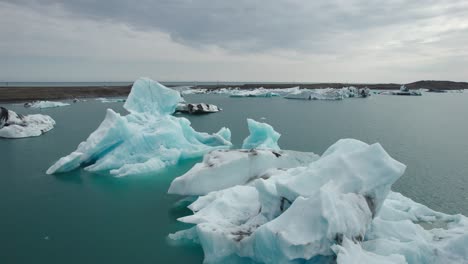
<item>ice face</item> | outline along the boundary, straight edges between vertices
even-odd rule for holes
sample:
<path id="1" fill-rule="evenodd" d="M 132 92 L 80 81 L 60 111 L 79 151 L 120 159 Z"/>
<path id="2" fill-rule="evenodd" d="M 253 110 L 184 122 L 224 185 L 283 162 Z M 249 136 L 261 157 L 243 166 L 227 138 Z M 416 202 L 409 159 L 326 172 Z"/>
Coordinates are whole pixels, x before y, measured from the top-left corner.
<path id="1" fill-rule="evenodd" d="M 61 102 L 47 101 L 38 101 L 33 103 L 32 103 L 30 107 L 35 108 L 41 108 L 39 109 L 48 108 L 52 108 L 59 107 L 68 106 L 71 104 Z"/>
<path id="2" fill-rule="evenodd" d="M 242 184 L 242 180 L 230 183 L 231 187 L 220 184 L 216 184 L 220 190 L 211 192 L 201 197 L 190 206 L 195 215 L 181 218 L 180 221 L 196 224 L 193 230 L 180 232 L 170 236 L 176 240 L 189 236 L 201 244 L 205 253 L 206 262 L 221 262 L 234 256 L 250 258 L 255 261 L 266 263 L 292 263 L 335 255 L 332 245 L 341 244 L 344 238 L 356 241 L 362 241 L 370 227 L 373 219 L 378 213 L 392 185 L 404 172 L 405 166 L 389 156 L 379 144 L 368 145 L 360 141 L 348 139 L 339 141 L 327 150 L 324 156 L 301 167 L 286 169 L 272 169 L 264 171 L 265 177 L 258 177 L 246 182 L 246 186 L 232 184 Z M 248 173 L 243 171 L 243 166 L 230 161 L 231 166 L 227 170 L 227 177 L 220 171 L 208 177 L 217 182 L 221 182 L 216 177 L 231 181 L 239 170 L 238 178 L 245 179 Z M 186 189 L 198 188 L 197 184 L 187 184 Z"/>
<path id="3" fill-rule="evenodd" d="M 90 135 L 86 141 L 81 143 L 76 150 L 69 155 L 62 158 L 49 168 L 47 174 L 66 172 L 83 166 L 87 171 L 109 171 L 112 175 L 119 176 L 152 173 L 156 172 L 170 165 L 175 165 L 181 160 L 198 157 L 212 150 L 230 148 L 230 129 L 223 128 L 216 134 L 211 134 L 197 132 L 191 127 L 188 119 L 171 116 L 177 105 L 182 99 L 179 93 L 149 79 L 143 78 L 135 82 L 124 106 L 130 113 L 124 117 L 108 108 L 104 122 Z"/>
<path id="4" fill-rule="evenodd" d="M 0 137 L 9 138 L 19 138 L 32 137 L 39 136 L 49 131 L 54 128 L 55 122 L 50 116 L 38 114 L 30 115 L 25 116 L 19 115 L 13 111 L 2 108 L 1 107 L 2 113 L 0 117 Z"/>
<path id="5" fill-rule="evenodd" d="M 280 148 L 277 142 L 281 135 L 273 129 L 273 127 L 265 123 L 258 122 L 251 119 L 247 119 L 248 127 L 250 134 L 243 142 L 242 149 L 268 149 L 279 150 Z"/>

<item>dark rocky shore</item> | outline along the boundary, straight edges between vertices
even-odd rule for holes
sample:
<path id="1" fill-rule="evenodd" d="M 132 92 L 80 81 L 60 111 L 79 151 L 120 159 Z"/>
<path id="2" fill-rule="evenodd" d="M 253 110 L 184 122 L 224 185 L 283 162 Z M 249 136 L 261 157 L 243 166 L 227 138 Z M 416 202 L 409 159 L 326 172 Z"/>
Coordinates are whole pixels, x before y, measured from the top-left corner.
<path id="1" fill-rule="evenodd" d="M 63 99 L 86 98 L 109 97 L 124 97 L 128 95 L 131 89 L 130 85 L 125 86 L 94 86 L 72 87 L 9 87 L 0 87 L 0 102 L 21 102 L 39 100 L 59 100 Z"/>
<path id="2" fill-rule="evenodd" d="M 78 87 L 74 86 L 66 87 L 0 87 L 0 102 L 22 102 L 38 100 L 58 100 L 80 98 L 113 97 L 123 97 L 127 96 L 131 88 L 130 84 L 125 86 L 86 86 Z M 288 88 L 298 86 L 305 89 L 330 88 L 339 88 L 352 86 L 360 88 L 367 87 L 371 89 L 386 90 L 396 90 L 400 88 L 401 84 L 392 83 L 384 84 L 362 84 L 340 83 L 325 83 L 303 84 L 299 83 L 263 84 L 259 83 L 251 84 L 247 83 L 236 87 L 240 89 L 252 89 L 260 87 L 269 88 Z M 436 81 L 419 81 L 405 85 L 410 89 L 450 90 L 459 90 L 468 89 L 468 82 Z M 221 85 L 200 85 L 194 87 L 196 88 L 215 89 L 228 88 L 233 85 Z"/>

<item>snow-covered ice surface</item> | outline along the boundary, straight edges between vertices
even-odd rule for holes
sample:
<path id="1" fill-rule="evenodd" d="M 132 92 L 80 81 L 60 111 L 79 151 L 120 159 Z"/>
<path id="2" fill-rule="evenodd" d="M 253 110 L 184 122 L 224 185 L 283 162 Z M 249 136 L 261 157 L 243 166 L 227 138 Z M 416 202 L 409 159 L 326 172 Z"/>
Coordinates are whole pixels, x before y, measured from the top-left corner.
<path id="1" fill-rule="evenodd" d="M 174 180 L 170 192 L 188 194 L 202 194 L 199 198 L 188 207 L 195 213 L 178 219 L 183 222 L 194 224 L 192 228 L 169 235 L 170 239 L 178 241 L 191 241 L 201 244 L 205 254 L 205 263 L 242 263 L 247 260 L 263 263 L 468 263 L 468 219 L 461 215 L 448 215 L 436 212 L 401 195 L 390 190 L 393 183 L 404 173 L 406 166 L 390 157 L 379 143 L 369 145 L 358 140 L 344 139 L 334 144 L 320 157 L 287 169 L 275 169 L 273 155 L 258 162 L 241 151 L 215 152 L 205 156 L 204 162 L 197 165 L 185 175 Z M 260 156 L 268 154 L 266 150 Z M 251 173 L 252 168 L 257 171 Z"/>
<path id="2" fill-rule="evenodd" d="M 306 165 L 319 158 L 317 154 L 311 153 L 292 151 L 287 151 L 280 150 L 277 142 L 280 136 L 271 126 L 265 123 L 257 122 L 251 119 L 247 119 L 250 134 L 245 140 L 241 150 L 219 150 L 206 154 L 202 162 L 197 164 L 185 174 L 177 178 L 172 182 L 168 192 L 173 194 L 190 195 L 204 195 L 212 191 L 223 189 L 237 185 L 245 184 L 258 178 L 263 178 L 268 177 L 268 170 L 282 168 L 282 169 L 296 167 Z"/>
<path id="3" fill-rule="evenodd" d="M 168 192 L 173 194 L 188 195 L 205 195 L 212 191 L 216 191 L 237 185 L 242 185 L 259 178 L 269 177 L 268 170 L 282 168 L 282 169 L 295 167 L 304 166 L 317 159 L 318 155 L 311 153 L 282 150 L 275 151 L 273 150 L 251 149 L 253 150 L 221 150 L 213 151 L 205 155 L 203 161 L 197 164 L 185 174 L 177 178 L 172 182 Z"/>
<path id="4" fill-rule="evenodd" d="M 46 108 L 52 108 L 59 107 L 68 106 L 71 104 L 67 103 L 52 101 L 36 101 L 31 104 L 30 107 L 35 108 L 43 109 Z"/>
<path id="5" fill-rule="evenodd" d="M 104 120 L 98 128 L 89 136 L 87 140 L 81 143 L 75 151 L 59 160 L 47 170 L 47 174 L 66 172 L 83 166 L 87 171 L 109 171 L 112 175 L 119 176 L 138 174 L 154 173 L 170 165 L 175 165 L 181 160 L 199 157 L 212 150 L 229 148 L 231 144 L 230 139 L 231 134 L 229 129 L 223 128 L 216 134 L 211 134 L 196 132 L 190 125 L 190 121 L 184 118 L 172 116 L 178 103 L 183 101 L 180 93 L 147 78 L 141 78 L 135 82 L 123 108 L 131 113 L 123 117 L 109 108 Z"/>
<path id="6" fill-rule="evenodd" d="M 50 116 L 39 114 L 35 114 L 23 116 L 24 115 L 19 115 L 13 111 L 2 108 L 2 113 L 9 112 L 1 116 L 6 118 L 1 118 L 0 123 L 0 137 L 7 138 L 19 138 L 32 137 L 39 136 L 49 131 L 54 128 L 55 122 Z"/>

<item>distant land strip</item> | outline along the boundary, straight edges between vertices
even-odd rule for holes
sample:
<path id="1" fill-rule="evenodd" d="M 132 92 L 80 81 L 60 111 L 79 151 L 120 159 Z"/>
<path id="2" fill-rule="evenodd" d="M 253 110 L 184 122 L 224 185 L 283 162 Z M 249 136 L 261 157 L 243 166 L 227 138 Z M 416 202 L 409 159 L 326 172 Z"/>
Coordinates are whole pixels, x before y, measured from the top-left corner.
<path id="1" fill-rule="evenodd" d="M 131 89 L 131 85 L 123 86 L 84 86 L 40 87 L 20 87 L 6 86 L 0 87 L 0 102 L 24 102 L 38 100 L 55 100 L 81 98 L 116 97 L 124 97 L 128 95 Z M 287 84 L 283 83 L 274 84 L 268 83 L 263 84 L 259 83 L 245 84 L 236 86 L 228 85 L 199 85 L 191 87 L 196 88 L 214 90 L 224 88 L 232 88 L 237 87 L 240 89 L 252 89 L 262 87 L 271 89 L 276 88 L 284 88 L 299 87 L 305 89 L 332 88 L 339 88 L 352 86 L 360 88 L 365 87 L 370 89 L 385 90 L 395 90 L 400 88 L 401 84 L 391 83 L 385 84 L 323 83 L 306 84 L 296 83 Z M 459 90 L 468 89 L 468 82 L 438 81 L 419 81 L 405 85 L 410 89 L 450 90 Z"/>

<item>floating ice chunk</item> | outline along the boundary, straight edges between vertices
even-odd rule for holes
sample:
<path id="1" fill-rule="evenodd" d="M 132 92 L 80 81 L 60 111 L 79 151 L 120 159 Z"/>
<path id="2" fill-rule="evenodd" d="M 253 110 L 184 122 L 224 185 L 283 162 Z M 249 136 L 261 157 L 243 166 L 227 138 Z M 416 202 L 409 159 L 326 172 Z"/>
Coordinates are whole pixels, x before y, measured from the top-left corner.
<path id="1" fill-rule="evenodd" d="M 292 99 L 313 100 L 342 100 L 344 97 L 343 93 L 339 90 L 331 88 L 328 88 L 324 89 L 303 89 L 299 90 L 299 89 L 290 93 L 285 96 L 286 99 Z"/>
<path id="2" fill-rule="evenodd" d="M 203 195 L 213 191 L 219 190 L 238 185 L 242 185 L 261 177 L 268 178 L 268 169 L 281 168 L 289 168 L 301 166 L 305 166 L 313 161 L 317 160 L 319 156 L 313 153 L 309 153 L 292 151 L 278 151 L 254 149 L 250 151 L 246 150 L 221 150 L 213 151 L 205 155 L 202 163 L 195 164 L 193 168 L 183 175 L 177 178 L 172 182 L 168 192 L 173 194 L 188 195 Z"/>
<path id="3" fill-rule="evenodd" d="M 55 122 L 50 116 L 38 114 L 24 116 L 2 107 L 0 107 L 0 137 L 9 138 L 19 138 L 32 137 L 39 136 L 49 131 L 54 128 Z"/>
<path id="4" fill-rule="evenodd" d="M 81 143 L 76 150 L 69 155 L 62 158 L 49 168 L 47 174 L 66 172 L 83 166 L 87 171 L 109 171 L 112 175 L 119 176 L 138 174 L 154 173 L 168 166 L 177 164 L 181 160 L 203 156 L 207 152 L 218 149 L 225 149 L 231 147 L 229 129 L 223 128 L 216 134 L 199 133 L 194 130 L 187 119 L 175 117 L 171 115 L 182 98 L 177 91 L 167 88 L 149 79 L 140 79 L 135 82 L 131 92 L 124 106 L 131 113 L 123 117 L 109 108 L 104 120 L 98 128 L 89 136 L 87 140 Z"/>
<path id="5" fill-rule="evenodd" d="M 67 103 L 50 101 L 37 101 L 30 104 L 30 107 L 35 108 L 41 108 L 39 109 L 48 108 L 52 108 L 59 107 L 68 106 L 71 104 Z"/>
<path id="6" fill-rule="evenodd" d="M 273 129 L 273 127 L 268 124 L 264 123 L 258 122 L 252 119 L 247 119 L 248 127 L 250 134 L 244 141 L 242 147 L 244 149 L 255 149 L 253 148 L 262 149 L 269 149 L 278 150 L 280 149 L 277 142 L 281 135 Z"/>
<path id="7" fill-rule="evenodd" d="M 265 89 L 262 87 L 257 89 L 251 90 L 232 90 L 230 96 L 231 97 L 273 97 L 280 96 L 279 94 L 272 91 L 268 89 Z"/>
<path id="8" fill-rule="evenodd" d="M 214 113 L 218 112 L 222 109 L 219 108 L 215 105 L 202 103 L 196 104 L 188 103 L 190 104 L 180 103 L 179 103 L 176 108 L 176 112 L 179 112 L 191 114 L 197 114 Z"/>
<path id="9" fill-rule="evenodd" d="M 201 197 L 189 207 L 195 214 L 179 220 L 196 224 L 195 228 L 189 231 L 182 231 L 170 236 L 174 239 L 189 239 L 199 242 L 203 248 L 206 262 L 221 262 L 238 258 L 249 258 L 254 261 L 266 263 L 286 263 L 330 261 L 334 257 L 333 245 L 339 245 L 346 238 L 356 241 L 364 240 L 374 218 L 379 212 L 392 184 L 404 173 L 405 166 L 389 156 L 379 144 L 370 145 L 354 140 L 341 140 L 330 148 L 323 157 L 305 166 L 284 170 L 270 169 L 266 177 L 257 177 L 247 182 L 246 186 L 238 185 L 227 188 L 220 183 L 213 184 L 210 189 L 217 185 L 221 190 L 211 192 Z M 228 163 L 232 165 L 226 170 L 230 184 L 242 184 L 243 179 L 236 183 L 232 180 L 238 170 L 238 178 L 245 179 L 246 172 L 242 170 L 243 164 Z M 187 189 L 200 187 L 195 184 L 187 185 Z M 223 178 L 223 174 L 220 170 L 217 178 Z"/>
<path id="10" fill-rule="evenodd" d="M 99 101 L 103 103 L 109 103 L 124 102 L 127 100 L 123 98 L 111 98 L 113 99 L 105 98 L 96 98 L 95 100 Z"/>

